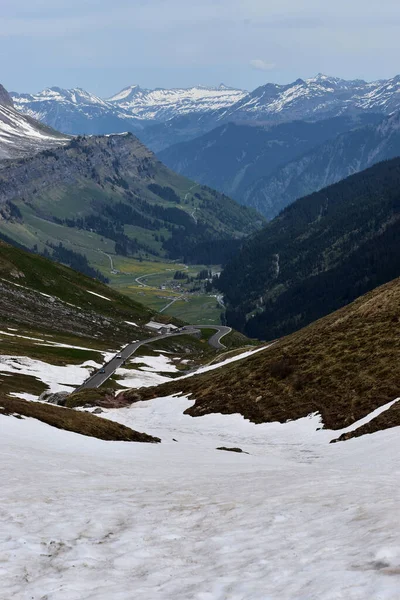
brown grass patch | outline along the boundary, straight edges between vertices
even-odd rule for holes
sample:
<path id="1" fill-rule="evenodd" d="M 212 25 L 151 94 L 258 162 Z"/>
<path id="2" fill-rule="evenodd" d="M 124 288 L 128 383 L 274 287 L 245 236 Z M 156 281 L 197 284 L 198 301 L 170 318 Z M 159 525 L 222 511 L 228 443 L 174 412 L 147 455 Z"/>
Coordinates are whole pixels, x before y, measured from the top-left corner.
<path id="1" fill-rule="evenodd" d="M 256 423 L 297 419 L 315 412 L 320 412 L 325 428 L 338 429 L 349 425 L 400 395 L 400 278 L 359 298 L 348 306 L 281 340 L 270 348 L 241 361 L 227 365 L 220 369 L 181 381 L 165 383 L 157 387 L 121 392 L 123 398 L 133 401 L 178 393 L 191 394 L 197 402 L 186 412 L 193 416 L 215 413 L 231 414 L 238 413 Z M 392 423 L 398 424 L 394 415 Z"/>
<path id="2" fill-rule="evenodd" d="M 379 415 L 368 423 L 351 432 L 343 434 L 338 438 L 331 442 L 343 441 L 361 436 L 366 434 L 370 434 L 387 429 L 400 426 L 400 401 L 392 405 L 392 407 L 388 410 Z"/>
<path id="3" fill-rule="evenodd" d="M 56 428 L 108 441 L 120 441 L 153 443 L 160 442 L 161 440 L 146 434 L 137 432 L 125 426 L 115 422 L 100 418 L 89 413 L 75 411 L 70 409 L 37 402 L 30 402 L 23 400 L 14 398 L 0 397 L 0 414 L 11 415 L 16 415 L 33 418 L 41 421 Z"/>

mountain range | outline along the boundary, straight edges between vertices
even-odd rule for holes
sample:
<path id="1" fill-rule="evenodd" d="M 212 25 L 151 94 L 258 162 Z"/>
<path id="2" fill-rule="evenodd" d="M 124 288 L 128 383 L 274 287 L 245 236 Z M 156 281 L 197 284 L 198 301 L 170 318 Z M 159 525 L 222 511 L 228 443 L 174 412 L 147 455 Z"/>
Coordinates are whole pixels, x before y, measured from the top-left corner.
<path id="1" fill-rule="evenodd" d="M 380 80 L 368 83 L 362 80 L 344 80 L 340 78 L 319 74 L 315 77 L 308 79 L 299 79 L 289 85 L 267 84 L 258 88 L 227 109 L 220 118 L 237 122 L 242 120 L 264 122 L 269 124 L 279 122 L 291 121 L 296 119 L 309 120 L 313 121 L 349 113 L 377 112 L 388 114 L 400 108 L 400 76 L 385 80 Z"/>
<path id="2" fill-rule="evenodd" d="M 57 87 L 47 88 L 36 94 L 12 93 L 11 95 L 18 110 L 47 124 L 62 132 L 70 134 L 102 134 L 128 132 L 141 133 L 146 126 L 164 122 L 174 118 L 194 113 L 200 116 L 204 114 L 213 113 L 229 106 L 245 96 L 245 92 L 229 88 L 221 84 L 218 88 L 200 86 L 187 89 L 162 89 L 148 90 L 136 85 L 129 86 L 106 100 L 79 88 L 71 89 L 64 89 Z"/>
<path id="3" fill-rule="evenodd" d="M 136 85 L 130 86 L 107 99 L 100 98 L 81 89 L 64 90 L 60 88 L 48 88 L 36 94 L 11 93 L 17 109 L 65 133 L 74 134 L 100 134 L 130 131 L 141 136 L 141 140 L 156 152 L 179 141 L 186 141 L 228 122 L 248 122 L 268 125 L 300 119 L 314 121 L 344 115 L 352 115 L 366 113 L 380 113 L 386 115 L 400 108 L 400 76 L 368 83 L 361 80 L 348 81 L 320 74 L 315 77 L 283 85 L 268 83 L 249 93 L 222 85 L 217 88 L 199 87 L 168 90 L 160 88 L 155 90 L 143 89 Z M 156 132 L 147 129 L 157 126 Z"/>

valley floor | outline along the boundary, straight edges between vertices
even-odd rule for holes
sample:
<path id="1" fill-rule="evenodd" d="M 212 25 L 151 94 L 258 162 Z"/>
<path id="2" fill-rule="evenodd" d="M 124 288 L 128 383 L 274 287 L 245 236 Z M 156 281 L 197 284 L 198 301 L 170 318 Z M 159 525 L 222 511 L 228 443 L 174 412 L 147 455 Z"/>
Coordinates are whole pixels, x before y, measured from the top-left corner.
<path id="1" fill-rule="evenodd" d="M 327 443 L 340 432 L 318 431 L 319 419 L 315 416 L 284 424 L 253 425 L 238 415 L 194 418 L 182 413 L 193 402 L 177 397 L 141 402 L 122 410 L 111 410 L 103 415 L 162 438 L 161 445 L 101 441 L 54 429 L 34 420 L 0 416 L 0 481 L 0 597 L 9 600 L 147 600 L 157 598 L 168 600 L 398 600 L 400 584 L 399 503 L 399 437 L 397 428 L 338 444 Z M 249 455 L 218 451 L 219 446 L 243 448 Z"/>

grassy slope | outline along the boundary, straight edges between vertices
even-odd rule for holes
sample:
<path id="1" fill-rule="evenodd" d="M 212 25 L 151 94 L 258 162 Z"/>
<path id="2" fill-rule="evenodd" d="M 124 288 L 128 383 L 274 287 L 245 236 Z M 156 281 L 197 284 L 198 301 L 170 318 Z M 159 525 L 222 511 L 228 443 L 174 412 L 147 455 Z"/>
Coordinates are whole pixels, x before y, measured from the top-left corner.
<path id="1" fill-rule="evenodd" d="M 43 422 L 56 428 L 108 441 L 125 441 L 134 442 L 157 443 L 160 439 L 143 433 L 137 432 L 125 426 L 112 421 L 106 420 L 85 412 L 79 412 L 69 409 L 41 403 L 37 402 L 29 402 L 14 398 L 0 397 L 0 415 L 17 415 L 21 417 L 33 418 Z"/>
<path id="2" fill-rule="evenodd" d="M 0 297 L 0 317 L 2 321 L 24 326 L 33 329 L 36 325 L 42 333 L 58 332 L 90 338 L 103 334 L 108 336 L 110 340 L 128 340 L 132 334 L 132 327 L 124 322 L 131 321 L 142 325 L 155 313 L 142 305 L 102 284 L 67 267 L 52 262 L 44 258 L 8 245 L 0 241 L 0 283 L 2 290 Z M 102 298 L 93 294 L 99 294 Z"/>
<path id="3" fill-rule="evenodd" d="M 400 401 L 392 405 L 390 409 L 382 413 L 377 417 L 373 419 L 368 423 L 351 432 L 343 434 L 335 441 L 343 441 L 364 435 L 395 427 L 400 426 Z"/>
<path id="4" fill-rule="evenodd" d="M 347 426 L 400 395 L 400 279 L 396 279 L 358 299 L 350 305 L 281 340 L 270 348 L 242 361 L 228 365 L 220 369 L 181 381 L 164 384 L 156 388 L 140 389 L 140 398 L 144 399 L 179 392 L 193 395 L 197 402 L 187 412 L 195 417 L 209 413 L 239 413 L 256 423 L 278 421 L 301 418 L 315 412 L 320 412 L 325 427 L 335 429 Z M 399 414 L 393 407 L 391 425 L 400 425 Z M 132 390 L 132 398 L 137 399 L 137 390 Z"/>

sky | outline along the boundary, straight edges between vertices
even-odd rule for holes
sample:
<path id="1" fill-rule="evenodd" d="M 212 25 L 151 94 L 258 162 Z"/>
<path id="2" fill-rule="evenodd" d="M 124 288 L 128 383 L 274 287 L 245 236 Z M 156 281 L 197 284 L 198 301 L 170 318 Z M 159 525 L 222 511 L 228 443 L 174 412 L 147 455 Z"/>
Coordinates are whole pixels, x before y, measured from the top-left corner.
<path id="1" fill-rule="evenodd" d="M 168 0 L 1 0 L 0 40 L 1 82 L 9 91 L 36 92 L 48 86 L 81 87 L 104 98 L 133 83 L 145 87 L 188 87 L 194 85 L 217 85 L 221 83 L 249 90 L 268 82 L 287 83 L 299 78 L 311 77 L 320 72 L 345 78 L 359 78 L 370 80 L 392 77 L 400 72 L 398 61 L 400 46 L 400 4 L 398 0 L 300 0 Z"/>

